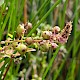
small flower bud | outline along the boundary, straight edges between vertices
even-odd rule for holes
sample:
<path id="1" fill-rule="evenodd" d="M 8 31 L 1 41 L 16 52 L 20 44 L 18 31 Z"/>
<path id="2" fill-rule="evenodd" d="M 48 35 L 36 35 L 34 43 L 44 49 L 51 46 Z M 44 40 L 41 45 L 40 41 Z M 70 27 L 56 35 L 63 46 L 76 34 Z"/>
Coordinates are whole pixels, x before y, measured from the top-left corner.
<path id="1" fill-rule="evenodd" d="M 0 51 L 4 48 L 0 47 Z"/>
<path id="2" fill-rule="evenodd" d="M 34 47 L 34 48 L 38 49 L 38 43 L 33 43 Z"/>
<path id="3" fill-rule="evenodd" d="M 18 42 L 13 42 L 12 45 L 14 48 L 18 46 Z"/>
<path id="4" fill-rule="evenodd" d="M 28 44 L 30 44 L 34 41 L 33 40 L 31 37 L 27 37 L 29 38 L 26 38 L 25 42 Z"/>
<path id="5" fill-rule="evenodd" d="M 19 43 L 19 44 L 16 48 L 17 51 L 21 53 L 19 54 L 24 54 L 26 52 L 27 48 L 27 46 L 21 43 Z"/>
<path id="6" fill-rule="evenodd" d="M 52 34 L 52 32 L 50 31 L 43 31 L 42 36 L 44 39 L 49 39 Z"/>
<path id="7" fill-rule="evenodd" d="M 44 30 L 47 31 L 51 30 L 51 26 L 48 24 L 46 25 L 44 25 Z M 45 28 L 45 26 L 46 26 L 46 27 Z"/>
<path id="8" fill-rule="evenodd" d="M 24 34 L 25 31 L 24 26 L 24 25 L 19 24 L 16 31 L 19 36 L 23 34 Z"/>
<path id="9" fill-rule="evenodd" d="M 51 44 L 44 42 L 46 43 L 41 44 L 40 46 L 40 50 L 43 52 L 47 52 L 51 46 Z"/>
<path id="10" fill-rule="evenodd" d="M 60 30 L 61 29 L 57 26 L 56 25 L 53 29 L 52 27 L 52 32 L 54 33 L 58 33 Z"/>
<path id="11" fill-rule="evenodd" d="M 28 29 L 31 29 L 32 27 L 32 23 L 28 22 Z"/>
<path id="12" fill-rule="evenodd" d="M 52 42 L 51 44 L 53 49 L 55 49 L 59 46 L 57 44 Z"/>

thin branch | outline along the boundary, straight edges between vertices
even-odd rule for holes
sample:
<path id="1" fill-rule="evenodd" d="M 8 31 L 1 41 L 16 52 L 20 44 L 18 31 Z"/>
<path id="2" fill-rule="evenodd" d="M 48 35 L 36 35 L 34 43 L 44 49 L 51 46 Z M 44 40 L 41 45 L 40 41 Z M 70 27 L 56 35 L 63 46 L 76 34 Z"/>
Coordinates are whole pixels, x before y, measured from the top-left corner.
<path id="1" fill-rule="evenodd" d="M 4 80 L 7 74 L 7 72 L 8 72 L 11 65 L 13 59 L 11 57 L 10 62 L 4 74 L 3 73 L 3 77 L 2 80 Z"/>
<path id="2" fill-rule="evenodd" d="M 27 16 L 28 18 L 27 13 L 27 0 L 24 0 L 24 24 L 26 24 L 27 20 Z"/>

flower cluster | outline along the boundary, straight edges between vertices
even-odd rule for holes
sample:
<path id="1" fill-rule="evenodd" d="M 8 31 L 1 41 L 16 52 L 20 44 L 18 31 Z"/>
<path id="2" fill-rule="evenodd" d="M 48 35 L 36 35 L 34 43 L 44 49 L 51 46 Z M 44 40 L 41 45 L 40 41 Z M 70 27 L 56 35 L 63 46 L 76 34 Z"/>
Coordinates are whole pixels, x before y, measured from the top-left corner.
<path id="1" fill-rule="evenodd" d="M 43 52 L 47 52 L 51 46 L 52 49 L 56 49 L 57 48 L 59 43 L 63 44 L 66 43 L 71 32 L 72 28 L 72 22 L 68 22 L 64 28 L 64 29 L 60 31 L 60 28 L 57 26 L 50 28 L 46 30 L 40 30 L 38 27 L 37 32 L 38 36 L 35 36 L 35 32 L 33 35 L 32 33 L 32 37 L 24 37 L 24 35 L 25 33 L 30 26 L 31 29 L 32 25 L 31 23 L 27 23 L 26 28 L 24 24 L 19 24 L 19 25 L 16 30 L 16 35 L 14 39 L 12 39 L 13 37 L 12 35 L 12 38 L 9 38 L 5 41 L 1 41 L 0 44 L 6 44 L 4 45 L 6 46 L 0 47 L 0 58 L 6 57 L 10 57 L 12 56 L 14 57 L 22 55 L 26 53 L 27 52 L 34 51 L 38 50 L 37 49 L 42 51 Z"/>

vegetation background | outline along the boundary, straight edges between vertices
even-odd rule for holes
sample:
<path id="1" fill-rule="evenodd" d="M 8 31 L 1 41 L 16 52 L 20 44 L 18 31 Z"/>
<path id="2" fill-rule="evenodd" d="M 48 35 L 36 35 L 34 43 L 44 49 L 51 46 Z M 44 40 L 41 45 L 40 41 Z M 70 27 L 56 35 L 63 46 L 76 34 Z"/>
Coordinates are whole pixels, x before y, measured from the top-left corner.
<path id="1" fill-rule="evenodd" d="M 27 76 L 29 72 L 28 72 L 31 67 L 28 60 L 29 58 L 29 56 L 26 56 L 28 57 L 22 59 L 19 63 L 15 64 L 14 61 L 12 62 L 8 71 L 6 75 L 5 80 L 39 80 L 43 80 L 41 79 L 48 80 L 80 80 L 80 0 L 0 0 L 0 41 L 5 40 L 7 39 L 8 33 L 9 33 L 13 34 L 16 29 L 16 28 L 19 24 L 19 23 L 23 22 L 24 23 L 28 21 L 32 23 L 33 27 L 28 33 L 27 36 L 31 36 L 32 33 L 35 32 L 37 28 L 38 28 L 41 23 L 48 24 L 52 26 L 58 25 L 62 30 L 66 22 L 70 21 L 74 22 L 71 24 L 73 25 L 71 34 L 67 43 L 64 45 L 68 53 L 67 56 L 69 57 L 65 57 L 62 61 L 57 70 L 52 73 L 51 72 L 53 65 L 52 65 L 55 59 L 55 57 L 53 56 L 51 57 L 50 55 L 46 56 L 48 57 L 47 64 L 48 64 L 46 68 L 41 72 L 38 73 L 43 75 L 41 77 L 37 79 L 31 79 L 30 77 L 35 74 L 33 74 L 33 71 L 30 73 L 29 78 L 26 78 L 26 74 Z M 8 65 L 10 61 L 10 59 L 8 58 L 3 58 L 5 59 L 0 59 L 0 63 L 5 60 L 5 61 L 2 67 L 0 67 L 0 78 L 1 78 L 3 74 L 6 69 L 6 65 Z M 58 50 L 57 48 L 54 54 L 55 54 L 59 51 Z M 40 62 L 37 62 L 37 66 L 39 63 Z M 50 54 L 50 50 L 49 52 L 47 54 Z M 34 54 L 34 58 L 36 57 Z M 27 5 L 27 9 L 26 7 Z M 44 62 L 43 64 L 45 64 Z"/>

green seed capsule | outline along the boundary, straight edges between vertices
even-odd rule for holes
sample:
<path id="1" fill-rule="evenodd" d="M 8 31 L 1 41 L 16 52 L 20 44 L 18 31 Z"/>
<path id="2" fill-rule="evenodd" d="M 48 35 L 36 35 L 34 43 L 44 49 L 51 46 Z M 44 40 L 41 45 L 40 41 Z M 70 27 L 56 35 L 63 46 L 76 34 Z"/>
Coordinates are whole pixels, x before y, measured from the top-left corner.
<path id="1" fill-rule="evenodd" d="M 51 44 L 47 43 L 42 44 L 40 46 L 40 50 L 43 52 L 47 52 L 51 46 Z"/>
<path id="2" fill-rule="evenodd" d="M 43 31 L 42 36 L 44 39 L 49 39 L 52 34 L 52 32 L 50 31 Z"/>
<path id="3" fill-rule="evenodd" d="M 24 26 L 24 25 L 19 24 L 16 31 L 19 36 L 23 34 L 24 34 L 25 31 Z"/>
<path id="4" fill-rule="evenodd" d="M 14 48 L 18 46 L 18 42 L 13 42 L 12 45 Z"/>
<path id="5" fill-rule="evenodd" d="M 22 54 L 26 53 L 27 47 L 27 46 L 21 43 L 20 42 L 16 48 L 17 51 L 21 54 Z"/>
<path id="6" fill-rule="evenodd" d="M 27 37 L 29 38 L 26 38 L 25 42 L 28 44 L 30 44 L 34 41 L 33 40 L 31 37 Z"/>

